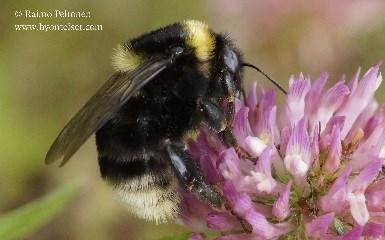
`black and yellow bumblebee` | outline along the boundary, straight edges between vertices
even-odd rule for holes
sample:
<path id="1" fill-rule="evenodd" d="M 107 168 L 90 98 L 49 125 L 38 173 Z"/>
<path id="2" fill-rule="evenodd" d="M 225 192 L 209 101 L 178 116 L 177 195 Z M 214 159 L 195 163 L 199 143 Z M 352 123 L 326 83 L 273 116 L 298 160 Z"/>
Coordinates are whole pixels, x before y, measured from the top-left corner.
<path id="1" fill-rule="evenodd" d="M 116 71 L 110 78 L 68 123 L 53 143 L 46 156 L 46 164 L 59 160 L 63 166 L 78 149 L 92 134 L 96 132 L 96 142 L 101 176 L 115 187 L 132 212 L 144 219 L 162 222 L 172 219 L 177 215 L 180 198 L 178 187 L 182 186 L 186 190 L 197 194 L 199 198 L 216 207 L 222 206 L 223 202 L 221 195 L 213 187 L 206 183 L 199 169 L 186 150 L 185 141 L 192 132 L 197 132 L 204 125 L 217 133 L 226 145 L 233 146 L 237 144 L 232 134 L 231 130 L 234 113 L 234 100 L 240 97 L 242 90 L 242 66 L 253 66 L 244 62 L 240 52 L 226 35 L 216 33 L 200 21 L 190 20 L 170 25 L 140 36 L 117 46 L 113 61 Z"/>

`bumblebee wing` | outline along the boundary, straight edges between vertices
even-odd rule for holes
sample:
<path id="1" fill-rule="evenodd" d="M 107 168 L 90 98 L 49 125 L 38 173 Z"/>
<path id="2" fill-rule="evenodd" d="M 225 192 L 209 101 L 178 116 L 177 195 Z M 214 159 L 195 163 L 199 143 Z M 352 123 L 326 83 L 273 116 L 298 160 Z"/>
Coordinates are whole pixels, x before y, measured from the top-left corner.
<path id="1" fill-rule="evenodd" d="M 45 160 L 46 165 L 60 159 L 61 163 L 60 166 L 63 166 L 88 138 L 114 116 L 124 103 L 143 86 L 156 76 L 173 62 L 173 58 L 165 58 L 161 59 L 150 59 L 143 63 L 134 70 L 129 72 L 118 72 L 111 76 L 109 80 L 97 91 L 74 117 L 70 120 L 57 137 L 47 153 Z"/>

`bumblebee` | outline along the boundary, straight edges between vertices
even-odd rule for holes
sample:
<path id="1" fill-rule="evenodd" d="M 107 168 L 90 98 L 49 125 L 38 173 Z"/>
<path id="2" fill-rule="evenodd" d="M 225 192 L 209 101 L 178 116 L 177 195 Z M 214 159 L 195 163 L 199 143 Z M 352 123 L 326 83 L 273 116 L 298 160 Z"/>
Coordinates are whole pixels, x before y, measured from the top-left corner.
<path id="1" fill-rule="evenodd" d="M 192 132 L 197 132 L 204 125 L 217 133 L 227 146 L 237 146 L 231 131 L 234 114 L 234 100 L 240 96 L 242 91 L 242 66 L 254 66 L 244 63 L 240 53 L 228 37 L 214 32 L 205 23 L 190 20 L 170 25 L 140 36 L 118 46 L 113 57 L 113 65 L 117 70 L 110 78 L 69 122 L 60 133 L 47 153 L 45 161 L 48 164 L 59 160 L 63 166 L 77 150 L 91 135 L 95 133 L 101 176 L 114 187 L 129 206 L 129 210 L 141 218 L 158 222 L 165 222 L 177 216 L 180 199 L 178 188 L 181 187 L 190 192 L 196 193 L 199 198 L 215 207 L 221 207 L 223 203 L 221 195 L 210 185 L 206 183 L 199 169 L 186 150 L 185 141 Z"/>

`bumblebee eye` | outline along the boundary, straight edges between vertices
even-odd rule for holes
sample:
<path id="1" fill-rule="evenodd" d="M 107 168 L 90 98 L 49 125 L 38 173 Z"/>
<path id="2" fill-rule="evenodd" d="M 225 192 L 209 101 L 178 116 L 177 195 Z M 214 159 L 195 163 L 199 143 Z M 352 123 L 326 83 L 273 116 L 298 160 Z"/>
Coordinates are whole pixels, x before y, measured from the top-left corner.
<path id="1" fill-rule="evenodd" d="M 182 54 L 183 54 L 184 50 L 182 47 L 178 46 L 174 47 L 171 48 L 171 52 L 174 56 L 178 56 Z"/>

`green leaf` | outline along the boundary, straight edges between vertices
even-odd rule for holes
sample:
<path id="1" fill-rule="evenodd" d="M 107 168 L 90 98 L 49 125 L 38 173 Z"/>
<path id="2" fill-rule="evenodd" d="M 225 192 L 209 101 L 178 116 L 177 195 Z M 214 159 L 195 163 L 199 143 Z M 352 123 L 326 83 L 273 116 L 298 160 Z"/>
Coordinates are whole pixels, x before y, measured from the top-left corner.
<path id="1" fill-rule="evenodd" d="M 17 239 L 25 236 L 31 233 L 45 224 L 55 217 L 61 210 L 63 210 L 74 197 L 80 188 L 80 184 L 74 183 L 62 187 L 43 197 L 0 216 L 0 239 Z"/>
<path id="2" fill-rule="evenodd" d="M 180 234 L 176 236 L 171 236 L 163 237 L 160 239 L 158 240 L 187 240 L 191 234 L 192 233 L 182 233 L 184 234 Z"/>

